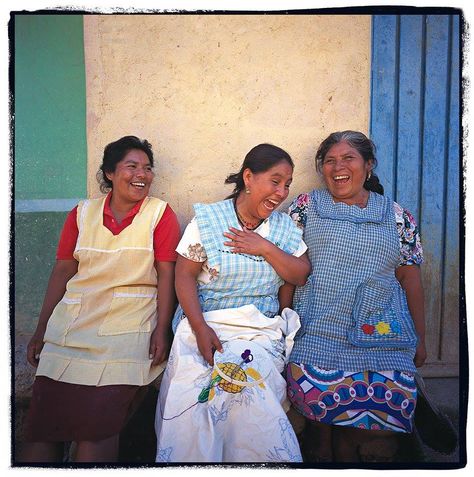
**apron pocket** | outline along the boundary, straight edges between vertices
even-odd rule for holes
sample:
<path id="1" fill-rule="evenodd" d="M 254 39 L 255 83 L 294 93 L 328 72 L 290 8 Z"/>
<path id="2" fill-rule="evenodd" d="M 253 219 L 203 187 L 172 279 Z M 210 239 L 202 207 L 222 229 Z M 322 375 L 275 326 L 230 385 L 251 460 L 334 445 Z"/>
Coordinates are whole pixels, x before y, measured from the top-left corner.
<path id="1" fill-rule="evenodd" d="M 417 343 L 417 337 L 407 303 L 405 293 L 396 279 L 390 279 L 373 277 L 365 281 L 357 288 L 355 302 L 352 314 L 353 326 L 348 332 L 348 338 L 351 344 L 362 347 L 381 347 L 414 348 Z"/>
<path id="2" fill-rule="evenodd" d="M 44 337 L 44 341 L 62 345 L 65 343 L 65 337 L 71 325 L 78 317 L 81 309 L 82 293 L 72 292 L 66 291 L 62 299 L 56 306 L 47 324 L 47 328 Z"/>
<path id="3" fill-rule="evenodd" d="M 104 336 L 130 333 L 151 332 L 151 321 L 156 316 L 157 298 L 156 288 L 152 287 L 115 287 L 111 304 L 107 315 L 98 330 L 98 336 Z"/>

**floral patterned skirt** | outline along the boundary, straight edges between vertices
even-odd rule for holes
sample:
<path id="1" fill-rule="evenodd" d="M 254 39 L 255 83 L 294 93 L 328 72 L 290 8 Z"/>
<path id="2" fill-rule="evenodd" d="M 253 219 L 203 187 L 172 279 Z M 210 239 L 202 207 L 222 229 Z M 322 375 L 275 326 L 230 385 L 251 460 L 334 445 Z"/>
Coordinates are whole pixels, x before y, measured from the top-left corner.
<path id="1" fill-rule="evenodd" d="M 290 362 L 287 367 L 287 377 L 288 397 L 297 411 L 304 415 L 308 419 L 331 425 L 337 425 L 376 430 L 386 430 L 408 433 L 412 432 L 417 395 L 415 380 L 413 375 L 398 371 L 376 371 L 348 372 L 341 370 L 326 370 L 313 365 L 299 364 Z"/>

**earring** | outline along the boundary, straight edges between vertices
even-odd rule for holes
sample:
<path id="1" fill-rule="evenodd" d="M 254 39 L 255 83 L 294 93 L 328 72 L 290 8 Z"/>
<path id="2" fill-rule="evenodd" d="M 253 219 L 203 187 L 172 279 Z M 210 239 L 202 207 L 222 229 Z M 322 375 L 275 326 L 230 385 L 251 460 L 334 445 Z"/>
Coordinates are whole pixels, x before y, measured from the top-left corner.
<path id="1" fill-rule="evenodd" d="M 246 195 L 247 194 L 250 194 L 250 189 L 247 187 L 245 190 Z"/>
<path id="2" fill-rule="evenodd" d="M 369 181 L 370 180 L 372 176 L 372 173 L 373 172 L 369 171 L 367 176 L 366 181 Z"/>

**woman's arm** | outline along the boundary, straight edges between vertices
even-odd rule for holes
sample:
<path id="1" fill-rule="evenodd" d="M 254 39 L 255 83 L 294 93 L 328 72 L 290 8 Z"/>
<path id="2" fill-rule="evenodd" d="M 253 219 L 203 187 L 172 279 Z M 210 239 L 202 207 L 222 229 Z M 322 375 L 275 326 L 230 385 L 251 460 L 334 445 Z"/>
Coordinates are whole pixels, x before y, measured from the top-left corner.
<path id="1" fill-rule="evenodd" d="M 159 261 L 155 261 L 155 268 L 158 275 L 157 298 L 157 324 L 151 335 L 149 353 L 152 360 L 152 365 L 157 365 L 166 360 L 169 354 L 172 339 L 171 324 L 171 320 L 175 309 L 176 301 L 176 295 L 174 287 L 175 271 L 175 262 Z"/>
<path id="2" fill-rule="evenodd" d="M 230 233 L 224 233 L 224 236 L 230 239 L 229 243 L 224 241 L 224 245 L 231 247 L 232 252 L 261 256 L 269 263 L 283 280 L 293 285 L 301 286 L 305 284 L 311 269 L 310 263 L 306 253 L 300 257 L 296 257 L 285 252 L 271 242 L 254 232 L 246 230 L 240 230 L 230 227 Z"/>
<path id="3" fill-rule="evenodd" d="M 206 361 L 213 366 L 213 355 L 214 349 L 222 352 L 222 346 L 217 336 L 214 331 L 205 321 L 199 301 L 197 291 L 197 279 L 202 267 L 202 263 L 192 261 L 179 255 L 176 264 L 176 269 L 175 286 L 178 299 L 183 310 L 195 334 L 199 351 Z"/>
<path id="4" fill-rule="evenodd" d="M 293 299 L 295 288 L 295 286 L 289 283 L 285 282 L 280 288 L 278 293 L 279 305 L 280 307 L 279 309 L 280 315 L 284 308 L 292 308 Z"/>
<path id="5" fill-rule="evenodd" d="M 74 259 L 70 260 L 57 260 L 51 273 L 41 311 L 39 317 L 36 329 L 27 347 L 27 361 L 36 368 L 38 366 L 39 356 L 44 344 L 43 340 L 48 321 L 55 307 L 65 294 L 67 282 L 77 273 L 78 267 L 78 262 Z"/>
<path id="6" fill-rule="evenodd" d="M 416 366 L 421 367 L 424 363 L 427 356 L 425 342 L 425 327 L 424 304 L 424 294 L 421 277 L 421 271 L 419 265 L 402 265 L 397 268 L 395 272 L 396 277 L 405 291 L 408 305 L 414 324 L 419 339 L 414 360 Z"/>

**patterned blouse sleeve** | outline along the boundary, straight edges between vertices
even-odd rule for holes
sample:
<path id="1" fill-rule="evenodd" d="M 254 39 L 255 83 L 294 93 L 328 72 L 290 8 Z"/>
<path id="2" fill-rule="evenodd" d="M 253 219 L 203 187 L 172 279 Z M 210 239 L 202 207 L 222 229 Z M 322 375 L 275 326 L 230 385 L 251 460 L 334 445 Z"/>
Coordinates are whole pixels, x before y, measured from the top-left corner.
<path id="1" fill-rule="evenodd" d="M 305 226 L 306 226 L 307 212 L 309 200 L 309 193 L 303 193 L 296 197 L 289 206 L 288 213 L 296 225 L 300 228 L 304 230 Z"/>
<path id="2" fill-rule="evenodd" d="M 400 242 L 400 259 L 399 266 L 404 265 L 420 265 L 423 261 L 423 251 L 417 224 L 414 218 L 408 210 L 402 208 L 398 203 L 394 202 L 394 209 L 396 221 Z"/>
<path id="3" fill-rule="evenodd" d="M 183 257 L 193 261 L 202 263 L 207 260 L 207 254 L 201 242 L 200 234 L 197 222 L 194 217 L 187 226 L 183 235 L 176 249 L 179 255 L 183 256 Z"/>

